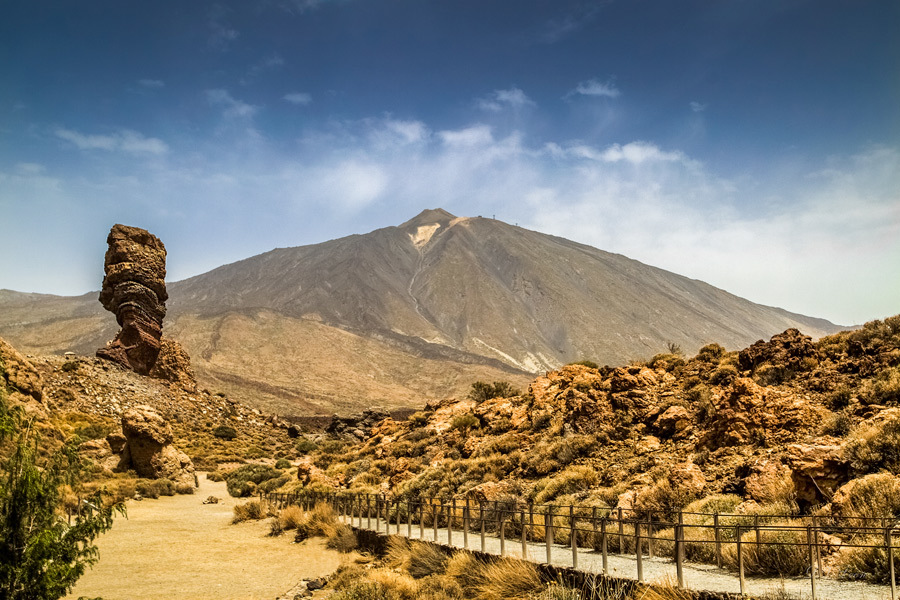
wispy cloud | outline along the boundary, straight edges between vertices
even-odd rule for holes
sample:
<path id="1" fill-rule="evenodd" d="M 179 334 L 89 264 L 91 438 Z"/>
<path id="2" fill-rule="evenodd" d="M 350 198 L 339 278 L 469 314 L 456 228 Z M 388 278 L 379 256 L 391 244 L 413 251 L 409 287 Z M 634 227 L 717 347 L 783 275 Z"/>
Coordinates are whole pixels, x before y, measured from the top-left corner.
<path id="1" fill-rule="evenodd" d="M 231 10 L 221 5 L 216 4 L 211 7 L 207 22 L 207 26 L 209 31 L 208 44 L 211 48 L 222 51 L 227 50 L 231 43 L 235 41 L 239 36 L 239 32 L 235 29 L 226 23 L 226 17 Z"/>
<path id="2" fill-rule="evenodd" d="M 582 4 L 574 10 L 559 17 L 551 19 L 544 24 L 539 36 L 540 41 L 549 44 L 558 42 L 576 33 L 598 16 L 602 4 L 609 3 L 596 1 Z"/>
<path id="3" fill-rule="evenodd" d="M 580 95 L 596 97 L 603 97 L 616 98 L 621 95 L 621 91 L 616 87 L 612 80 L 607 80 L 606 82 L 602 82 L 596 79 L 591 79 L 580 82 L 574 89 L 569 91 L 565 96 L 566 99 L 576 95 Z"/>
<path id="4" fill-rule="evenodd" d="M 302 92 L 291 92 L 283 96 L 283 100 L 289 103 L 296 105 L 304 106 L 309 105 L 312 101 L 312 97 L 310 93 Z"/>
<path id="5" fill-rule="evenodd" d="M 696 101 L 692 101 L 688 104 L 693 112 L 697 113 L 705 111 L 708 106 L 707 104 L 701 103 Z"/>
<path id="6" fill-rule="evenodd" d="M 152 89 L 157 89 L 165 87 L 164 81 L 156 79 L 141 79 L 137 81 L 139 85 L 145 88 Z"/>
<path id="7" fill-rule="evenodd" d="M 486 125 L 477 125 L 459 130 L 445 130 L 438 133 L 439 138 L 443 141 L 444 145 L 455 148 L 482 146 L 492 144 L 494 140 L 492 132 L 490 127 Z"/>
<path id="8" fill-rule="evenodd" d="M 95 134 L 85 134 L 69 129 L 60 128 L 55 130 L 54 134 L 59 138 L 72 143 L 80 150 L 93 150 L 120 151 L 132 154 L 146 154 L 161 155 L 167 153 L 169 149 L 167 144 L 158 138 L 146 137 L 142 134 L 132 130 L 122 129 L 112 134 L 101 135 Z"/>
<path id="9" fill-rule="evenodd" d="M 221 108 L 223 116 L 230 119 L 239 118 L 250 118 L 255 115 L 259 107 L 250 104 L 236 99 L 225 89 L 210 89 L 205 92 L 209 104 Z"/>
<path id="10" fill-rule="evenodd" d="M 499 112 L 506 108 L 519 109 L 531 106 L 536 106 L 536 103 L 527 96 L 524 91 L 515 87 L 503 90 L 496 90 L 487 96 L 478 100 L 477 105 L 480 109 L 492 112 Z"/>

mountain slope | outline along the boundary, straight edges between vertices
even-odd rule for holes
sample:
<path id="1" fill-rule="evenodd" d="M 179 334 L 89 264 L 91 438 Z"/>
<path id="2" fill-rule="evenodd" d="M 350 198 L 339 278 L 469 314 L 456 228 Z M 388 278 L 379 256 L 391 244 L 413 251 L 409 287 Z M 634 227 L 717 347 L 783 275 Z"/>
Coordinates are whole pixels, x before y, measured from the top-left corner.
<path id="1" fill-rule="evenodd" d="M 691 353 L 712 340 L 734 349 L 794 326 L 815 338 L 840 329 L 829 322 L 758 305 L 703 283 L 581 244 L 483 218 L 458 218 L 441 209 L 427 210 L 404 224 L 308 246 L 273 250 L 168 286 L 170 297 L 166 328 L 192 355 L 201 384 L 227 388 L 233 396 L 281 412 L 346 410 L 376 404 L 390 408 L 414 405 L 460 393 L 474 379 L 508 379 L 522 385 L 530 374 L 582 359 L 613 364 L 654 355 L 675 343 Z M 101 308 L 94 295 L 66 298 L 2 291 L 0 295 L 0 333 L 28 352 L 91 352 L 116 334 L 115 319 Z"/>

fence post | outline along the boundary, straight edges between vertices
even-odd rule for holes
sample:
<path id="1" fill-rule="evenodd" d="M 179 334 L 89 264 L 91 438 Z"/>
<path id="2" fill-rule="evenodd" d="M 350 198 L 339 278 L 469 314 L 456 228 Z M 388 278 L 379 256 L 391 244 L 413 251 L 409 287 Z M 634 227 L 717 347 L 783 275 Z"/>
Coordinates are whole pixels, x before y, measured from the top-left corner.
<path id="1" fill-rule="evenodd" d="M 570 533 L 570 541 L 572 553 L 573 569 L 577 569 L 578 567 L 577 533 L 575 517 L 574 506 L 570 505 L 569 515 Z"/>
<path id="2" fill-rule="evenodd" d="M 412 501 L 408 499 L 406 503 L 407 521 L 407 538 L 412 539 L 412 526 L 413 518 L 412 514 L 413 512 L 412 505 Z"/>
<path id="3" fill-rule="evenodd" d="M 596 506 L 592 508 L 592 528 L 593 532 L 592 541 L 592 548 L 595 552 L 598 551 L 598 516 L 598 509 Z"/>
<path id="4" fill-rule="evenodd" d="M 814 515 L 812 518 L 813 527 L 814 529 L 814 540 L 818 573 L 819 577 L 823 576 L 822 560 L 819 539 L 818 517 Z"/>
<path id="5" fill-rule="evenodd" d="M 812 600 L 817 600 L 816 585 L 816 567 L 815 554 L 813 544 L 813 535 L 811 526 L 807 526 L 807 533 L 808 557 L 810 569 L 811 596 Z"/>
<path id="6" fill-rule="evenodd" d="M 432 498 L 432 505 L 433 527 L 433 541 L 438 543 L 438 505 L 434 503 Z"/>
<path id="7" fill-rule="evenodd" d="M 654 540 L 653 519 L 653 511 L 650 511 L 648 515 L 648 531 L 647 535 L 648 551 L 648 558 L 651 559 L 654 557 L 653 540 Z"/>
<path id="8" fill-rule="evenodd" d="M 522 507 L 520 515 L 522 531 L 521 532 L 521 536 L 522 556 L 523 560 L 527 560 L 527 535 L 526 516 L 525 509 Z"/>
<path id="9" fill-rule="evenodd" d="M 608 563 L 607 540 L 607 517 L 605 515 L 600 523 L 601 531 L 601 542 L 602 564 L 603 575 L 608 575 Z"/>
<path id="10" fill-rule="evenodd" d="M 374 503 L 375 507 L 375 531 L 378 532 L 380 531 L 380 495 L 375 495 Z"/>
<path id="11" fill-rule="evenodd" d="M 546 559 L 547 564 L 552 564 L 553 525 L 553 505 L 547 505 L 545 509 L 544 521 L 545 531 Z"/>
<path id="12" fill-rule="evenodd" d="M 891 599 L 896 600 L 896 589 L 895 574 L 894 557 L 892 539 L 892 532 L 890 528 L 886 529 L 885 539 L 887 546 L 887 557 L 889 565 L 889 571 L 891 594 Z"/>
<path id="13" fill-rule="evenodd" d="M 463 518 L 463 543 L 464 549 L 468 550 L 469 545 L 468 542 L 468 536 L 470 524 L 470 500 L 468 495 L 465 500 L 465 504 Z"/>
<path id="14" fill-rule="evenodd" d="M 495 510 L 497 513 L 498 525 L 500 540 L 500 553 L 501 557 L 505 555 L 505 527 L 506 523 L 505 516 L 502 510 L 497 510 L 497 505 L 495 502 Z"/>
<path id="15" fill-rule="evenodd" d="M 420 539 L 424 539 L 424 504 L 421 499 L 421 496 L 417 500 L 419 523 Z"/>
<path id="16" fill-rule="evenodd" d="M 366 492 L 366 505 L 367 525 L 367 529 L 371 530 L 371 515 L 370 494 Z"/>
<path id="17" fill-rule="evenodd" d="M 529 500 L 528 503 L 529 527 L 530 535 L 531 538 L 534 539 L 534 510 L 533 501 Z"/>
<path id="18" fill-rule="evenodd" d="M 639 520 L 635 519 L 634 524 L 634 534 L 636 558 L 637 574 L 637 578 L 639 582 L 643 582 L 643 564 L 642 566 L 643 555 L 642 542 L 640 532 L 641 528 Z"/>
<path id="19" fill-rule="evenodd" d="M 761 536 L 759 524 L 759 514 L 754 515 L 754 521 L 755 533 L 757 552 L 758 552 L 761 545 Z"/>
<path id="20" fill-rule="evenodd" d="M 625 554 L 624 545 L 624 530 L 623 515 L 623 511 L 622 507 L 618 507 L 618 524 L 619 546 L 619 554 Z"/>
<path id="21" fill-rule="evenodd" d="M 449 516 L 447 521 L 448 535 L 447 542 L 448 546 L 452 547 L 452 542 L 453 520 L 455 513 L 456 505 L 455 498 L 451 498 L 451 503 L 448 507 Z"/>
<path id="22" fill-rule="evenodd" d="M 741 529 L 741 525 L 736 525 L 736 547 L 739 572 L 740 592 L 741 596 L 745 596 L 745 588 L 744 565 L 742 552 Z"/>
<path id="23" fill-rule="evenodd" d="M 485 551 L 485 525 L 484 510 L 484 506 L 483 502 L 479 502 L 480 520 L 480 532 L 481 552 L 484 553 Z"/>
<path id="24" fill-rule="evenodd" d="M 678 587 L 684 589 L 683 559 L 684 557 L 684 535 L 683 514 L 681 510 L 679 510 L 678 517 L 678 523 L 675 530 L 675 548 L 676 568 Z"/>
<path id="25" fill-rule="evenodd" d="M 718 568 L 722 568 L 721 538 L 720 535 L 719 519 L 719 515 L 717 511 L 714 515 L 714 529 L 715 545 L 716 563 Z"/>

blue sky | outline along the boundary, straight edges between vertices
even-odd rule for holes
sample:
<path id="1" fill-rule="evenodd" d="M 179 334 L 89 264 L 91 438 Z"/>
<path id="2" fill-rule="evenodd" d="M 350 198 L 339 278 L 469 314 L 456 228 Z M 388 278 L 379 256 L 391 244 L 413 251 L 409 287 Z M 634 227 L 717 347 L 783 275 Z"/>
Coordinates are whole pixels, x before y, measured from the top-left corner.
<path id="1" fill-rule="evenodd" d="M 440 206 L 460 216 L 485 215 L 589 244 L 705 281 L 752 300 L 849 324 L 900 313 L 900 2 L 893 0 L 564 1 L 500 0 L 294 0 L 158 2 L 6 0 L 0 11 L 0 288 L 74 295 L 99 288 L 106 233 L 116 221 L 144 227 L 161 237 L 169 251 L 169 279 L 176 280 L 276 247 L 303 245 L 399 223 L 426 209 Z"/>

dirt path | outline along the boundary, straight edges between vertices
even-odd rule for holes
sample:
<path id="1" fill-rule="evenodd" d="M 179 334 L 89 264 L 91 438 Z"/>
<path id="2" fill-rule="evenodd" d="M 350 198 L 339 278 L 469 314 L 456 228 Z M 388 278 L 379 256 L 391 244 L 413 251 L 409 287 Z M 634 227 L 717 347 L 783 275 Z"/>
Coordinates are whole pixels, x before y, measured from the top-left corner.
<path id="1" fill-rule="evenodd" d="M 106 600 L 230 600 L 271 599 L 285 592 L 303 579 L 328 575 L 350 557 L 325 548 L 323 540 L 315 539 L 299 544 L 292 543 L 292 536 L 267 537 L 268 527 L 264 521 L 230 525 L 233 506 L 242 501 L 228 496 L 224 483 L 209 482 L 201 473 L 200 487 L 195 495 L 169 497 L 128 503 L 128 519 L 117 518 L 111 531 L 99 537 L 100 561 L 82 577 L 68 599 L 102 596 Z M 221 499 L 219 504 L 203 505 L 202 500 L 213 494 Z"/>

